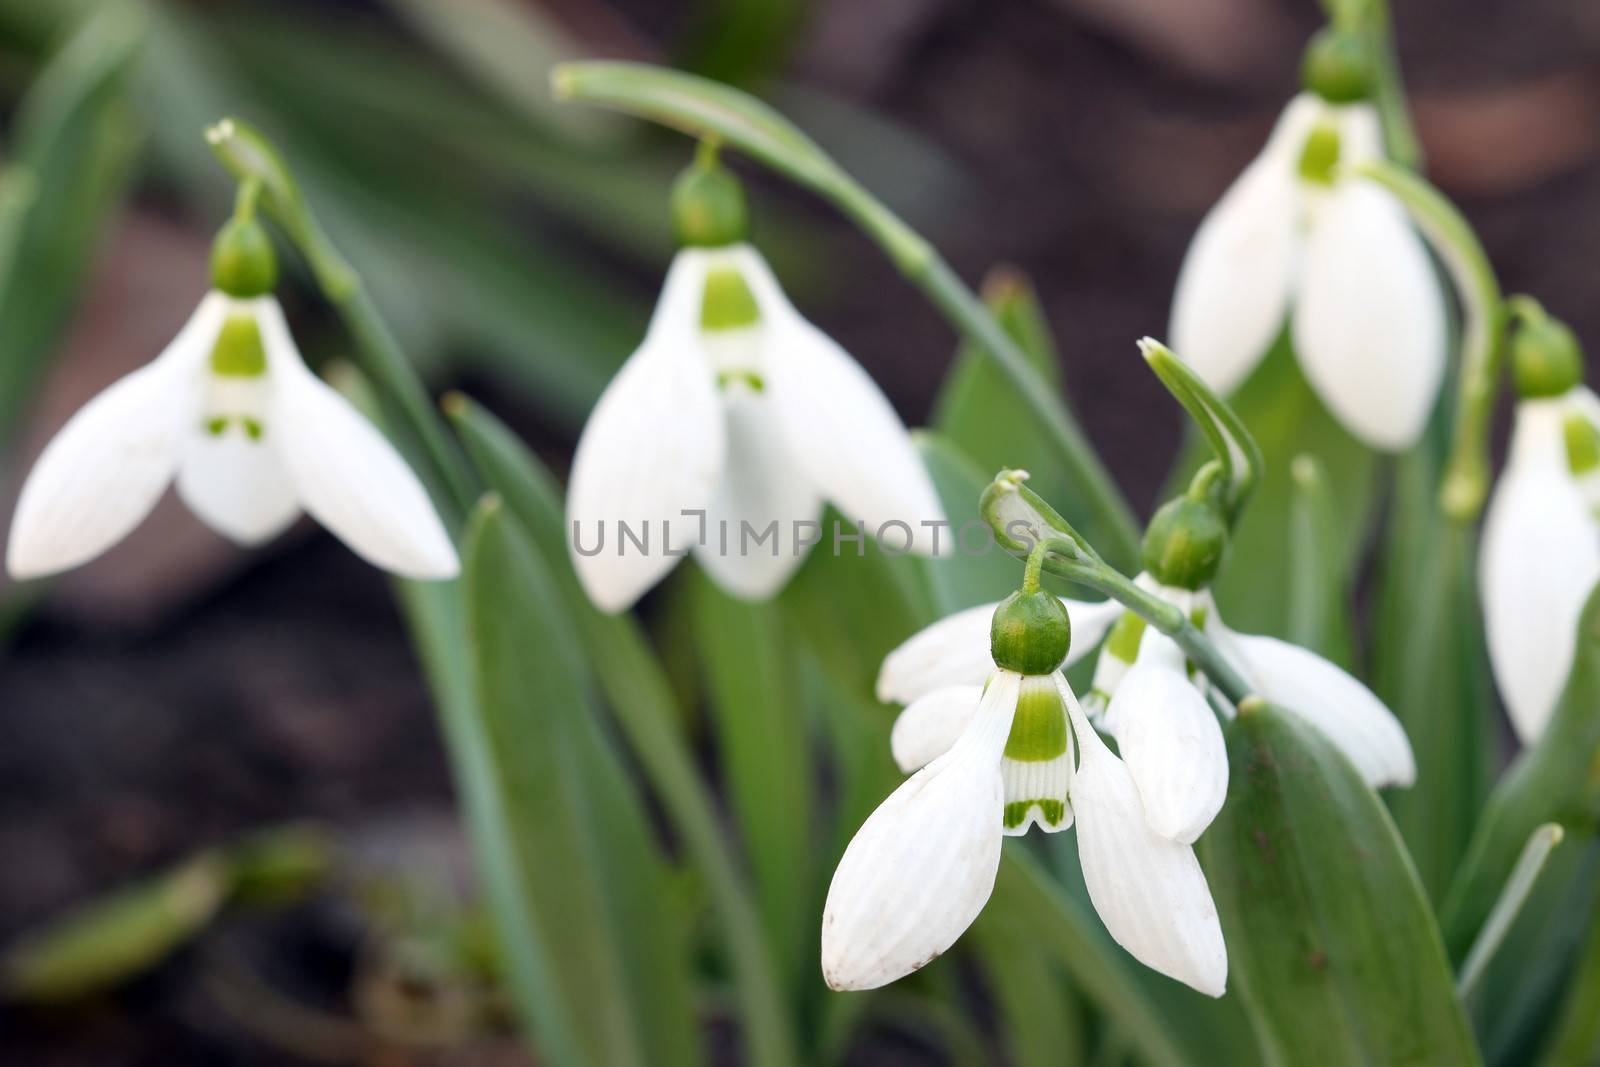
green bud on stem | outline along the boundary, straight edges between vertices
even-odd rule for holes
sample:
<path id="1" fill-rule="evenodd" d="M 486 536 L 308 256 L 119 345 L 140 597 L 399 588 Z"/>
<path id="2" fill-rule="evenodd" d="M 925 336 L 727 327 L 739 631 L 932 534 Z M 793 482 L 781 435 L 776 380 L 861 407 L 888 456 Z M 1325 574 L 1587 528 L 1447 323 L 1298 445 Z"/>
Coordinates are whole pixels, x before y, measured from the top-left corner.
<path id="1" fill-rule="evenodd" d="M 1549 398 L 1563 395 L 1582 382 L 1584 359 L 1581 347 L 1573 331 L 1562 322 L 1550 315 L 1533 298 L 1518 296 L 1507 301 L 1514 325 L 1510 346 L 1514 382 L 1519 397 L 1523 399 Z"/>
<path id="2" fill-rule="evenodd" d="M 276 287 L 278 275 L 277 259 L 270 238 L 265 229 L 254 217 L 236 217 L 228 221 L 217 234 L 211 251 L 211 275 L 213 287 L 229 296 L 246 299 L 270 294 Z"/>
<path id="3" fill-rule="evenodd" d="M 1307 47 L 1302 64 L 1302 84 L 1331 104 L 1345 104 L 1369 99 L 1376 84 L 1376 66 L 1371 45 L 1361 34 L 1326 26 L 1313 37 Z"/>
<path id="4" fill-rule="evenodd" d="M 1065 605 L 1053 594 L 1037 589 L 1033 591 L 1018 590 L 996 607 L 991 626 L 991 655 L 998 667 L 1027 675 L 1047 675 L 1059 668 L 1069 652 L 1071 643 L 1071 623 Z"/>
<path id="5" fill-rule="evenodd" d="M 717 149 L 712 142 L 702 140 L 693 162 L 676 179 L 672 188 L 670 202 L 673 227 L 678 242 L 684 247 L 721 247 L 745 240 L 748 227 L 748 215 L 742 184 L 719 160 Z"/>
<path id="6" fill-rule="evenodd" d="M 1163 585 L 1188 590 L 1202 589 L 1210 584 L 1219 570 L 1227 544 L 1227 525 L 1215 505 L 1202 497 L 1191 494 L 1171 500 L 1160 508 L 1149 523 L 1141 547 L 1141 561 L 1144 569 Z"/>

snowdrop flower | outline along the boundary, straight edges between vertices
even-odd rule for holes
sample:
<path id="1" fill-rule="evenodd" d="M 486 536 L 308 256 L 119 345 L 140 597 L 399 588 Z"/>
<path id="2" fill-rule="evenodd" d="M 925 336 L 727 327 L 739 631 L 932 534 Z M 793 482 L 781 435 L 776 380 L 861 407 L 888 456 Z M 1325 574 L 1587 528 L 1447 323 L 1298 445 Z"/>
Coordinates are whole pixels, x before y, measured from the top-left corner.
<path id="1" fill-rule="evenodd" d="M 824 978 L 836 990 L 871 989 L 897 980 L 942 954 L 974 920 L 993 891 L 1004 835 L 1061 831 L 1076 822 L 1079 853 L 1090 900 L 1113 937 L 1141 962 L 1206 994 L 1220 997 L 1226 986 L 1226 950 L 1209 886 L 1190 846 L 1153 828 L 1129 767 L 1099 739 L 1060 672 L 1071 644 L 1070 608 L 1049 593 L 1019 592 L 993 610 L 989 645 L 993 656 L 986 685 L 931 689 L 904 711 L 895 727 L 895 755 L 911 776 L 870 816 L 849 844 L 833 877 L 824 911 L 821 954 Z M 884 673 L 901 675 L 879 686 L 902 692 L 914 654 L 904 652 Z M 968 612 L 959 624 L 942 623 L 944 640 L 970 630 Z M 952 650 L 970 664 L 976 660 L 969 649 Z"/>
<path id="2" fill-rule="evenodd" d="M 1561 696 L 1573 663 L 1578 623 L 1584 603 L 1600 578 L 1600 400 L 1581 384 L 1582 359 L 1575 340 L 1563 325 L 1542 317 L 1516 334 L 1512 351 L 1519 395 L 1508 457 L 1489 504 L 1480 554 L 1480 584 L 1490 657 L 1497 683 L 1519 738 L 1530 745 L 1541 736 Z"/>
<path id="3" fill-rule="evenodd" d="M 713 579 L 731 594 L 750 599 L 765 599 L 780 590 L 818 538 L 824 500 L 896 550 L 934 553 L 944 512 L 904 425 L 864 368 L 794 309 L 759 252 L 743 242 L 743 205 L 738 185 L 728 173 L 704 159 L 686 172 L 673 196 L 683 249 L 676 255 L 644 341 L 603 393 L 577 444 L 567 502 L 574 565 L 591 599 L 606 612 L 626 610 L 691 550 Z"/>
<path id="4" fill-rule="evenodd" d="M 1174 348 L 1216 392 L 1227 395 L 1245 380 L 1289 321 L 1294 350 L 1307 380 L 1342 425 L 1373 448 L 1397 452 L 1416 442 L 1433 408 L 1446 366 L 1445 298 L 1424 246 L 1398 200 L 1377 183 L 1350 173 L 1353 166 L 1382 157 L 1381 121 L 1372 103 L 1361 100 L 1336 104 L 1307 91 L 1290 102 L 1264 148 L 1206 216 L 1189 247 L 1176 285 L 1171 328 Z"/>
<path id="5" fill-rule="evenodd" d="M 17 579 L 48 575 L 88 562 L 118 542 L 145 518 L 171 482 L 198 518 L 237 543 L 254 546 L 278 534 L 304 509 L 372 564 L 413 578 L 446 579 L 458 573 L 458 556 L 421 484 L 383 434 L 305 366 L 271 291 L 277 274 L 269 239 L 253 218 L 239 217 L 222 229 L 213 256 L 214 285 L 176 337 L 153 362 L 121 378 L 79 410 L 49 443 L 22 488 L 9 539 L 7 567 Z"/>

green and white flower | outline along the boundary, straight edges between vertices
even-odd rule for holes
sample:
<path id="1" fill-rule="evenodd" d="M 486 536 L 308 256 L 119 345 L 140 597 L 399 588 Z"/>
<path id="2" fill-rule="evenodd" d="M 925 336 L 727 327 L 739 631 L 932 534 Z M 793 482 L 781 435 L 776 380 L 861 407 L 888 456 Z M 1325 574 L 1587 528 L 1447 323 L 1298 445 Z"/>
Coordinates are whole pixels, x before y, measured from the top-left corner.
<path id="1" fill-rule="evenodd" d="M 1600 398 L 1580 384 L 1559 394 L 1524 398 L 1517 405 L 1508 457 L 1490 501 L 1484 527 L 1479 570 L 1488 648 L 1497 684 L 1519 738 L 1528 745 L 1540 738 L 1557 704 L 1573 665 L 1579 616 L 1600 575 Z"/>
<path id="2" fill-rule="evenodd" d="M 247 546 L 269 540 L 305 510 L 373 565 L 413 578 L 446 579 L 458 573 L 458 556 L 422 485 L 383 434 L 304 365 L 276 300 L 270 294 L 241 298 L 212 290 L 160 357 L 111 385 L 75 414 L 49 443 L 23 486 L 10 534 L 6 565 L 16 578 L 34 578 L 71 568 L 99 556 L 141 523 L 171 483 L 195 515 L 224 536 Z"/>
<path id="3" fill-rule="evenodd" d="M 984 686 L 940 686 L 919 695 L 895 723 L 894 752 L 903 769 L 915 772 L 874 812 L 848 845 L 834 876 L 824 910 L 821 966 L 830 987 L 867 990 L 898 980 L 945 952 L 976 918 L 993 891 L 1004 836 L 1024 834 L 1031 825 L 1052 833 L 1076 823 L 1080 860 L 1091 901 L 1111 935 L 1141 962 L 1206 994 L 1219 997 L 1226 987 L 1227 955 L 1211 893 L 1191 846 L 1153 829 L 1130 768 L 1101 741 L 1060 672 L 1067 646 L 1027 664 L 1008 654 L 1001 636 L 1001 615 L 1017 602 L 1015 597 L 991 611 L 993 660 Z M 905 692 L 915 687 L 908 671 L 929 645 L 920 650 L 901 648 L 886 666 L 879 690 Z M 940 624 L 940 645 L 970 630 L 969 612 Z M 1032 594 L 1053 602 L 1064 621 L 1068 611 L 1049 594 Z M 974 657 L 949 645 L 967 663 Z"/>
<path id="4" fill-rule="evenodd" d="M 1303 373 L 1326 405 L 1349 430 L 1373 447 L 1397 452 L 1416 442 L 1434 405 L 1445 371 L 1446 320 L 1444 295 L 1423 244 L 1398 200 L 1378 184 L 1351 172 L 1353 166 L 1383 157 L 1379 115 L 1369 102 L 1333 104 L 1308 91 L 1290 102 L 1263 150 L 1205 217 L 1190 246 L 1176 285 L 1171 330 L 1174 347 L 1212 388 L 1225 395 L 1242 383 L 1282 332 L 1286 318 Z"/>
<path id="5" fill-rule="evenodd" d="M 767 599 L 783 587 L 810 547 L 803 532 L 820 519 L 825 500 L 873 533 L 893 525 L 897 549 L 903 539 L 915 553 L 933 553 L 945 513 L 902 421 L 869 375 L 835 342 L 798 314 L 762 257 L 751 245 L 735 242 L 712 247 L 688 247 L 677 253 L 644 341 L 607 388 L 581 434 L 566 502 L 575 567 L 591 599 L 606 612 L 626 610 L 691 550 L 713 579 L 734 596 Z M 650 532 L 643 545 L 620 543 L 621 526 Z M 581 550 L 608 534 L 613 540 L 596 551 Z M 759 535 L 776 530 L 752 544 L 745 527 Z"/>

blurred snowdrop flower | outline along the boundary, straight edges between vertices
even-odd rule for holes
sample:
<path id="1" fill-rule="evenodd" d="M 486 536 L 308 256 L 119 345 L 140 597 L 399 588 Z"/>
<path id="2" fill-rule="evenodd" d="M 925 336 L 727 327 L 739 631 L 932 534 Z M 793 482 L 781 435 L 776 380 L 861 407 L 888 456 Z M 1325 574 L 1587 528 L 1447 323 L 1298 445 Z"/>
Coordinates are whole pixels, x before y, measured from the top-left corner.
<path id="1" fill-rule="evenodd" d="M 1580 612 L 1600 576 L 1600 398 L 1581 384 L 1582 358 L 1575 339 L 1565 327 L 1536 310 L 1514 339 L 1512 353 L 1519 395 L 1508 457 L 1489 504 L 1480 554 L 1480 584 L 1490 657 L 1497 683 L 1518 736 L 1526 745 L 1537 741 L 1548 723 L 1572 670 Z M 1520 310 L 1529 318 L 1528 302 Z"/>
<path id="2" fill-rule="evenodd" d="M 17 579 L 43 576 L 77 566 L 103 553 L 139 525 L 174 479 L 179 496 L 202 521 L 237 543 L 254 546 L 276 535 L 305 510 L 373 565 L 416 579 L 446 579 L 458 573 L 458 556 L 422 485 L 383 434 L 305 366 L 271 290 L 276 273 L 269 240 L 253 220 L 237 219 L 221 232 L 213 259 L 214 290 L 206 295 L 188 322 L 156 360 L 115 382 L 76 413 L 50 442 L 22 488 L 9 539 L 7 567 Z"/>
<path id="3" fill-rule="evenodd" d="M 993 610 L 988 646 L 993 657 L 985 685 L 936 686 L 920 694 L 902 714 L 894 729 L 894 756 L 911 775 L 868 819 L 847 847 L 830 885 L 822 927 L 822 969 L 827 983 L 838 990 L 871 989 L 899 979 L 945 952 L 975 919 L 993 891 L 1004 836 L 1024 834 L 1031 825 L 1052 833 L 1076 823 L 1080 860 L 1091 901 L 1112 936 L 1141 962 L 1206 994 L 1220 997 L 1226 986 L 1227 954 L 1211 893 L 1191 847 L 1153 828 L 1129 767 L 1099 739 L 1060 672 L 1070 646 L 1069 607 L 1048 593 L 1019 593 Z M 901 692 L 912 683 L 904 653 L 884 672 L 902 675 L 886 687 Z M 969 613 L 958 628 L 946 621 L 940 641 L 953 640 Z"/>
<path id="4" fill-rule="evenodd" d="M 1446 365 L 1445 297 L 1422 242 L 1399 201 L 1377 183 L 1351 173 L 1354 166 L 1383 157 L 1382 133 L 1377 109 L 1363 101 L 1334 104 L 1309 91 L 1291 100 L 1262 151 L 1205 217 L 1189 248 L 1176 285 L 1171 330 L 1175 349 L 1215 391 L 1225 395 L 1241 384 L 1279 336 L 1287 316 L 1294 348 L 1306 378 L 1339 422 L 1371 447 L 1395 452 L 1415 444 L 1434 406 Z"/>
<path id="5" fill-rule="evenodd" d="M 824 500 L 896 548 L 933 554 L 944 512 L 905 427 L 871 377 L 841 347 L 797 313 L 759 252 L 743 242 L 743 196 L 727 171 L 703 159 L 681 178 L 673 202 L 684 248 L 676 255 L 643 343 L 604 391 L 577 445 L 567 499 L 573 563 L 590 598 L 606 612 L 624 611 L 691 551 L 714 580 L 735 596 L 763 600 L 779 591 L 819 537 Z"/>

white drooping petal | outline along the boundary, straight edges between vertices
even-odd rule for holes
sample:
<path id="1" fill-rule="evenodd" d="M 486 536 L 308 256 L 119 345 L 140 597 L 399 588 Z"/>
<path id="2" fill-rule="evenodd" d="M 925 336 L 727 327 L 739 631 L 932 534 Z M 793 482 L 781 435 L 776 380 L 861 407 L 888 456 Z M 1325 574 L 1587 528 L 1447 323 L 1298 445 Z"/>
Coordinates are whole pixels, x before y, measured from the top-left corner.
<path id="1" fill-rule="evenodd" d="M 1298 155 L 1323 106 L 1304 94 L 1288 105 L 1261 154 L 1250 164 L 1205 217 L 1189 246 L 1176 283 L 1170 333 L 1175 353 L 1218 393 L 1228 394 L 1245 379 L 1278 335 L 1288 310 L 1297 263 L 1302 198 L 1298 178 Z"/>
<path id="2" fill-rule="evenodd" d="M 24 579 L 55 573 L 89 561 L 122 539 L 148 515 L 177 471 L 185 435 L 198 430 L 201 367 L 217 337 L 230 302 L 224 295 L 210 292 L 160 357 L 114 383 L 74 414 L 46 447 L 22 488 L 10 535 L 6 565 L 14 577 Z"/>
<path id="3" fill-rule="evenodd" d="M 1077 736 L 1080 761 L 1071 787 L 1081 865 L 1090 900 L 1114 940 L 1143 964 L 1212 997 L 1222 996 L 1226 986 L 1227 954 L 1217 914 L 1204 874 L 1190 846 L 1157 835 L 1146 823 L 1136 784 L 1123 764 L 1097 736 L 1063 681 L 1061 685 Z"/>
<path id="4" fill-rule="evenodd" d="M 1369 688 L 1330 661 L 1302 647 L 1270 637 L 1236 634 L 1217 623 L 1207 629 L 1238 663 L 1261 697 L 1312 724 L 1343 752 L 1371 787 L 1412 786 L 1417 775 L 1411 744 L 1397 718 Z"/>
<path id="5" fill-rule="evenodd" d="M 806 475 L 848 518 L 862 522 L 869 535 L 878 535 L 893 550 L 910 549 L 931 555 L 936 537 L 941 555 L 951 551 L 951 536 L 937 527 L 946 521 L 937 493 L 902 421 L 871 376 L 835 342 L 802 317 L 787 299 L 762 257 L 748 245 L 727 250 L 757 303 L 764 333 L 763 362 L 779 427 Z"/>
<path id="6" fill-rule="evenodd" d="M 995 668 L 990 651 L 990 629 L 997 602 L 957 611 L 909 637 L 886 657 L 875 685 L 878 698 L 883 702 L 908 704 L 930 691 L 951 686 L 981 684 Z M 1072 643 L 1063 668 L 1070 667 L 1097 646 L 1122 610 L 1116 601 L 1085 602 L 1063 598 L 1072 628 Z"/>
<path id="7" fill-rule="evenodd" d="M 1146 631 L 1136 662 L 1116 688 L 1103 724 L 1117 740 L 1119 753 L 1138 788 L 1147 824 L 1160 836 L 1187 843 L 1195 841 L 1219 811 L 1227 792 L 1229 764 L 1224 739 L 1216 717 L 1203 695 L 1187 675 L 1184 654 L 1172 640 L 1151 628 Z"/>
<path id="8" fill-rule="evenodd" d="M 764 397 L 735 382 L 724 389 L 722 405 L 726 419 L 726 457 L 721 481 L 707 505 L 703 541 L 694 529 L 694 554 L 701 565 L 722 588 L 740 598 L 763 600 L 777 594 L 804 558 L 804 551 L 797 547 L 822 513 L 821 497 L 804 476 L 773 424 L 772 404 Z"/>
<path id="9" fill-rule="evenodd" d="M 277 301 L 269 296 L 252 302 L 267 359 L 270 393 L 263 440 L 276 451 L 299 501 L 309 514 L 364 559 L 396 574 L 418 579 L 448 579 L 459 573 L 459 559 L 424 487 L 390 442 L 339 393 L 311 373 L 297 351 Z"/>
<path id="10" fill-rule="evenodd" d="M 891 752 L 901 772 L 911 774 L 951 749 L 972 721 L 982 698 L 982 685 L 957 685 L 934 690 L 919 697 L 905 708 L 896 719 L 890 735 Z"/>
<path id="11" fill-rule="evenodd" d="M 1562 425 L 1568 409 L 1561 399 L 1523 402 L 1519 405 L 1508 458 L 1488 508 L 1480 555 L 1479 576 L 1488 647 L 1497 684 L 1519 738 L 1528 745 L 1540 738 L 1564 690 L 1574 659 L 1577 627 L 1584 603 L 1600 577 L 1600 530 L 1568 468 Z"/>
<path id="12" fill-rule="evenodd" d="M 1002 780 L 999 766 L 1016 706 L 1021 675 L 996 670 L 969 729 L 951 750 L 910 777 L 868 818 L 847 847 L 832 880 L 825 905 L 821 936 L 821 968 L 829 986 L 840 991 L 877 988 L 919 969 L 947 950 L 975 919 L 992 892 L 1001 854 Z"/>
<path id="13" fill-rule="evenodd" d="M 726 451 L 726 426 L 713 378 L 701 349 L 699 324 L 708 260 L 706 252 L 691 249 L 680 252 L 673 262 L 645 340 L 608 385 L 585 426 L 576 449 L 566 500 L 573 564 L 591 600 L 605 612 L 625 611 L 678 562 L 680 555 L 699 535 L 699 519 L 683 513 L 707 508 L 723 475 Z M 644 530 L 645 548 L 622 536 L 625 523 L 636 540 Z"/>
<path id="14" fill-rule="evenodd" d="M 199 431 L 186 439 L 176 484 L 178 493 L 190 510 L 211 528 L 242 545 L 257 545 L 280 533 L 300 512 L 296 491 L 277 451 L 267 439 L 252 440 L 241 427 L 231 426 L 219 434 Z"/>
<path id="15" fill-rule="evenodd" d="M 1330 112 L 1339 135 L 1339 164 L 1341 168 L 1350 169 L 1360 164 L 1385 159 L 1385 150 L 1381 116 L 1371 103 L 1359 102 L 1332 108 Z"/>
<path id="16" fill-rule="evenodd" d="M 1407 448 L 1418 439 L 1435 404 L 1445 370 L 1446 318 L 1444 295 L 1422 241 L 1395 196 L 1373 182 L 1360 178 L 1341 180 L 1316 207 L 1293 313 L 1292 336 L 1304 373 L 1329 409 L 1350 431 L 1372 447 L 1393 452 Z"/>

